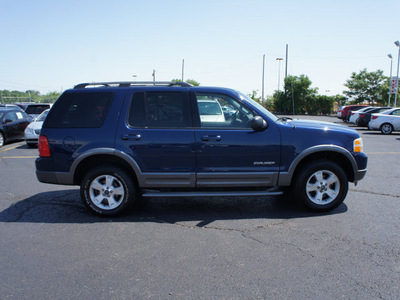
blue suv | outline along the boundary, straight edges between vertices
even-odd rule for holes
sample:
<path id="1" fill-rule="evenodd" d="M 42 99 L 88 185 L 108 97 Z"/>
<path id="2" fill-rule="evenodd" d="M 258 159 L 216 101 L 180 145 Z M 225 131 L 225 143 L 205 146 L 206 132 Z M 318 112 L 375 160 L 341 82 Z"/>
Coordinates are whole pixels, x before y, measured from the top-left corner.
<path id="1" fill-rule="evenodd" d="M 44 123 L 39 140 L 39 156 L 36 161 L 36 172 L 38 180 L 45 183 L 69 185 L 80 185 L 82 202 L 94 213 L 107 216 L 116 215 L 128 209 L 140 197 L 239 196 L 253 196 L 276 195 L 283 193 L 276 187 L 291 187 L 296 197 L 312 210 L 327 211 L 335 208 L 343 202 L 348 191 L 348 182 L 356 183 L 365 176 L 367 168 L 367 157 L 363 151 L 363 143 L 358 133 L 351 129 L 330 123 L 294 120 L 287 118 L 278 118 L 263 107 L 239 92 L 230 89 L 211 87 L 196 87 L 180 82 L 103 82 L 80 84 L 64 92 L 52 107 Z M 227 114 L 223 112 L 222 107 L 233 113 Z"/>

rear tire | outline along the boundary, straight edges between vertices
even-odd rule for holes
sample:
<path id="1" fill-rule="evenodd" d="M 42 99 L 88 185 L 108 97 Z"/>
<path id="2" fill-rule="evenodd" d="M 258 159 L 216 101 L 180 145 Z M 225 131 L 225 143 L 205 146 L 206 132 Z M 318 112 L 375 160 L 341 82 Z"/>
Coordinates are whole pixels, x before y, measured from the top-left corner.
<path id="1" fill-rule="evenodd" d="M 346 175 L 342 168 L 337 164 L 331 161 L 325 160 L 319 160 L 305 165 L 298 175 L 294 182 L 293 191 L 299 201 L 306 205 L 309 209 L 322 212 L 331 210 L 342 204 L 348 192 L 348 180 Z"/>
<path id="2" fill-rule="evenodd" d="M 136 196 L 136 188 L 134 183 L 128 173 L 119 168 L 111 166 L 102 166 L 89 171 L 81 181 L 81 198 L 84 205 L 92 212 L 98 215 L 105 216 L 116 216 L 129 209 L 135 200 Z"/>
<path id="3" fill-rule="evenodd" d="M 385 123 L 381 125 L 380 129 L 383 134 L 387 135 L 392 133 L 393 132 L 393 128 L 392 124 L 388 123 Z"/>

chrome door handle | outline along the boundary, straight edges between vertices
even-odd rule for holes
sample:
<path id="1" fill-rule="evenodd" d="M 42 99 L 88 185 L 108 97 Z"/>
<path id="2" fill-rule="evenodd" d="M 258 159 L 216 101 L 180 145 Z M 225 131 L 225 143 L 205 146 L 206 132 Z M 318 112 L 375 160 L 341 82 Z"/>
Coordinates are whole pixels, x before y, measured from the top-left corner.
<path id="1" fill-rule="evenodd" d="M 121 137 L 122 140 L 139 140 L 141 139 L 141 135 L 139 134 L 123 134 Z"/>

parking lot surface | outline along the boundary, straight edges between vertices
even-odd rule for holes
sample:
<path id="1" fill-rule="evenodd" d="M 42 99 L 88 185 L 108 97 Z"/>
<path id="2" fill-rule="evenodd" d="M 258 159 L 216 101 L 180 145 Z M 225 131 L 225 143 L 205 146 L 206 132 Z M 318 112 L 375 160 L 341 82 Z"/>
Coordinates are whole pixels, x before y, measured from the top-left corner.
<path id="1" fill-rule="evenodd" d="M 79 187 L 48 185 L 37 182 L 34 166 L 37 150 L 28 148 L 24 142 L 13 143 L 0 148 L 0 265 L 0 299 L 277 299 L 337 299 L 400 299 L 400 168 L 400 134 L 386 135 L 354 127 L 363 138 L 365 151 L 369 157 L 367 176 L 356 186 L 351 184 L 345 203 L 328 214 L 313 213 L 292 201 L 290 195 L 275 197 L 249 197 L 146 199 L 126 216 L 110 219 L 97 217 L 88 212 L 80 202 Z M 301 117 L 332 122 L 352 127 L 333 117 Z"/>

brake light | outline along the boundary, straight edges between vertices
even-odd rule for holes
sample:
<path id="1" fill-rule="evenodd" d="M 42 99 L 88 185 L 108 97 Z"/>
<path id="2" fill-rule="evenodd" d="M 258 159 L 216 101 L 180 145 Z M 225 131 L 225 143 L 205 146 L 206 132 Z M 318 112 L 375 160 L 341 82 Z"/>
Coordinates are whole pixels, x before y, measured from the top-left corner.
<path id="1" fill-rule="evenodd" d="M 373 121 L 374 120 L 378 118 L 378 116 L 372 116 Z"/>
<path id="2" fill-rule="evenodd" d="M 48 140 L 46 136 L 40 135 L 39 140 L 38 146 L 39 154 L 40 157 L 51 157 L 51 155 Z"/>

